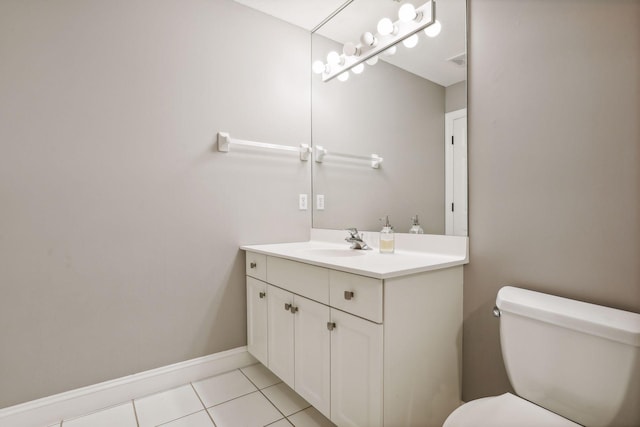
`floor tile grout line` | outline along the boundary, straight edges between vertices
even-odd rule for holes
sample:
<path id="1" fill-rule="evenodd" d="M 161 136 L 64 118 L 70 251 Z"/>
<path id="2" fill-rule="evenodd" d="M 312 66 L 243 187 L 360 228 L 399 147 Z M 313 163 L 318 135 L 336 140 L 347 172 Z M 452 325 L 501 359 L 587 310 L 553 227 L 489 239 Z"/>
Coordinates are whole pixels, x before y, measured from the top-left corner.
<path id="1" fill-rule="evenodd" d="M 310 408 L 311 407 L 313 406 L 311 405 L 309 405 L 309 406 L 295 412 L 289 415 L 288 417 L 290 417 L 306 410 Z"/>
<path id="2" fill-rule="evenodd" d="M 270 400 L 256 384 L 252 382 L 250 378 L 240 369 L 238 370 L 253 384 L 267 401 L 288 421 L 287 416 Z M 267 388 L 269 387 L 264 387 Z"/>
<path id="3" fill-rule="evenodd" d="M 205 411 L 207 415 L 215 427 L 216 425 L 215 421 L 214 421 L 212 416 L 208 410 L 207 406 L 204 403 L 202 399 L 199 395 L 194 385 L 193 386 L 193 382 L 190 383 L 190 384 L 196 395 L 204 408 Z"/>
<path id="4" fill-rule="evenodd" d="M 289 418 L 285 417 L 284 418 L 277 420 L 264 426 L 264 427 L 268 427 L 273 425 L 283 420 L 286 420 L 290 425 L 294 425 L 287 419 Z"/>
<path id="5" fill-rule="evenodd" d="M 265 388 L 271 387 L 275 385 L 283 383 L 284 382 L 280 380 L 280 381 L 274 384 L 271 384 L 262 388 L 262 389 L 253 381 L 252 381 L 250 377 L 241 370 L 245 368 L 239 368 L 238 370 L 255 386 L 258 390 L 267 389 Z M 258 363 L 249 366 L 254 366 L 260 364 Z"/>
<path id="6" fill-rule="evenodd" d="M 244 376 L 257 387 L 260 392 L 284 417 L 291 425 L 294 425 L 292 421 L 288 418 L 294 415 L 304 411 L 314 406 L 307 402 L 308 406 L 297 411 L 289 415 L 285 415 L 262 391 L 266 389 L 281 384 L 287 384 L 282 381 L 280 381 L 277 383 L 266 386 L 262 389 L 257 386 L 241 369 L 239 369 Z M 273 423 L 278 421 L 278 420 Z"/>
<path id="7" fill-rule="evenodd" d="M 261 391 L 259 390 L 256 390 L 249 392 L 230 399 L 223 401 L 207 407 L 206 405 L 205 408 L 206 410 L 210 409 L 224 404 L 232 401 L 249 395 Z"/>
<path id="8" fill-rule="evenodd" d="M 131 399 L 131 404 L 133 408 L 134 414 L 135 419 L 137 427 L 140 427 L 140 423 L 138 417 L 136 408 L 134 400 L 136 399 Z"/>

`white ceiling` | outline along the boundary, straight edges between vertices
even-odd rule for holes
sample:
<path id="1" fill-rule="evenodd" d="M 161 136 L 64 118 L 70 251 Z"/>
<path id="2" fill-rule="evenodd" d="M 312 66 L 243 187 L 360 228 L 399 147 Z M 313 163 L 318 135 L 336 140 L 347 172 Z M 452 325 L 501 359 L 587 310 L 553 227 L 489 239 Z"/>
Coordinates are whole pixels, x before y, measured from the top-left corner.
<path id="1" fill-rule="evenodd" d="M 442 23 L 442 30 L 439 36 L 432 39 L 421 33 L 419 45 L 410 50 L 400 44 L 396 54 L 390 57 L 380 57 L 385 61 L 446 87 L 466 79 L 466 67 L 455 64 L 450 59 L 466 52 L 466 0 L 436 0 L 436 19 Z M 319 29 L 317 33 L 342 44 L 351 41 L 357 44 L 362 33 L 368 31 L 375 33 L 376 26 L 379 19 L 386 16 L 396 21 L 398 9 L 402 3 L 395 0 L 355 0 Z M 234 0 L 240 3 L 310 31 L 345 3 L 345 0 Z M 313 52 L 314 59 L 324 60 L 327 52 Z M 415 7 L 423 5 L 425 0 L 410 0 Z"/>

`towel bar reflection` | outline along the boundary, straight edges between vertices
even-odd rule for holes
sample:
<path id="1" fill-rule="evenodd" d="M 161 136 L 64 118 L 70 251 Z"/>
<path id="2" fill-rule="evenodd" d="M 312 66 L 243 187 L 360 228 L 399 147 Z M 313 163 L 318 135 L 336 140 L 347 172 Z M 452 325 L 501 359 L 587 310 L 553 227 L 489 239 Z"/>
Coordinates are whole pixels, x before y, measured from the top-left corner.
<path id="1" fill-rule="evenodd" d="M 360 160 L 366 160 L 371 162 L 370 164 L 373 169 L 378 169 L 382 163 L 384 159 L 376 154 L 371 154 L 370 156 L 349 154 L 346 153 L 330 152 L 325 148 L 321 146 L 316 146 L 314 151 L 314 155 L 315 161 L 320 163 L 324 161 L 324 157 L 328 155 L 332 156 L 348 158 Z"/>
<path id="2" fill-rule="evenodd" d="M 224 132 L 219 132 L 217 136 L 218 151 L 223 152 L 229 152 L 230 144 L 277 150 L 299 152 L 301 161 L 307 161 L 309 157 L 311 150 L 308 144 L 300 144 L 299 147 L 258 142 L 236 139 L 232 139 L 228 133 Z"/>

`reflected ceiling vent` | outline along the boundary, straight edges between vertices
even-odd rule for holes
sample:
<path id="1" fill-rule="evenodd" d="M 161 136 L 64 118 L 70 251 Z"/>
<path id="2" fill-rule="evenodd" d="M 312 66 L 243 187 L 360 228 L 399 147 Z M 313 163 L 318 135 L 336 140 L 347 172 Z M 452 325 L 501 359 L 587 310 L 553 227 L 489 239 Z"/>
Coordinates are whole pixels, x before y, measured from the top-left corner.
<path id="1" fill-rule="evenodd" d="M 454 63 L 459 66 L 465 66 L 467 61 L 466 56 L 466 52 L 462 52 L 464 53 L 459 54 L 447 59 L 447 61 L 450 61 Z"/>

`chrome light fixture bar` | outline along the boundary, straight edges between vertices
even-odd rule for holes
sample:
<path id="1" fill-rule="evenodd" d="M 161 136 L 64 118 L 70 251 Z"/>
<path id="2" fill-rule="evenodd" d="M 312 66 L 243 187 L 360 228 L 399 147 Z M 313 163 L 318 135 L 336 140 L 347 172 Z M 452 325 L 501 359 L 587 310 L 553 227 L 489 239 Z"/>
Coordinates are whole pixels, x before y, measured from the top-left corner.
<path id="1" fill-rule="evenodd" d="M 397 44 L 435 23 L 436 21 L 435 0 L 430 0 L 421 6 L 415 9 L 415 14 L 413 18 L 407 21 L 399 19 L 392 23 L 390 34 L 382 34 L 378 31 L 375 35 L 368 32 L 363 34 L 361 38 L 361 42 L 357 45 L 350 43 L 345 44 L 345 53 L 341 55 L 331 63 L 327 63 L 322 74 L 322 78 L 323 82 L 327 82 Z"/>

